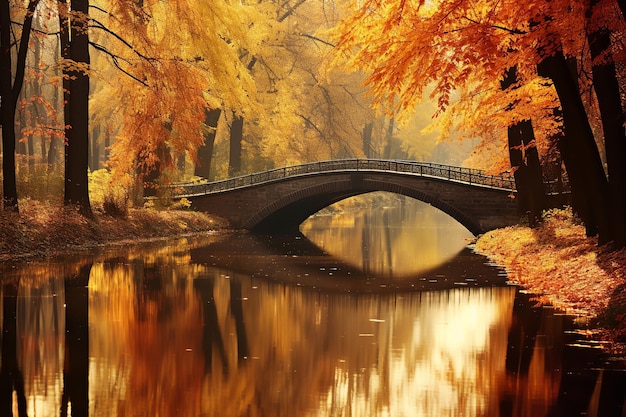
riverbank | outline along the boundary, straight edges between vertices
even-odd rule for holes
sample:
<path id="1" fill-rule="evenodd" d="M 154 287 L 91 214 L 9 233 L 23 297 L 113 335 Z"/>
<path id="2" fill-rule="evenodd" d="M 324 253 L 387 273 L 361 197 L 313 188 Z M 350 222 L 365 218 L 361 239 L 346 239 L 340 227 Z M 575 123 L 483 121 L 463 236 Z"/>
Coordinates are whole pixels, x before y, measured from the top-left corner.
<path id="1" fill-rule="evenodd" d="M 604 247 L 597 247 L 597 239 L 586 237 L 584 227 L 574 219 L 570 210 L 553 210 L 546 214 L 543 222 L 536 228 L 516 226 L 491 231 L 481 236 L 476 242 L 475 251 L 486 256 L 495 263 L 505 268 L 510 280 L 525 287 L 529 292 L 537 294 L 537 303 L 552 305 L 570 314 L 578 315 L 589 321 L 592 326 L 598 326 L 602 328 L 601 336 L 607 340 L 626 343 L 626 250 L 612 251 Z"/>
<path id="2" fill-rule="evenodd" d="M 197 233 L 226 231 L 229 227 L 227 222 L 219 218 L 202 213 L 186 210 L 130 209 L 125 217 L 113 217 L 101 214 L 95 214 L 92 220 L 79 215 L 74 209 L 60 206 L 49 205 L 33 200 L 20 200 L 20 213 L 0 212 L 0 261 L 37 256 L 49 256 L 74 250 L 106 245 L 137 242 Z"/>

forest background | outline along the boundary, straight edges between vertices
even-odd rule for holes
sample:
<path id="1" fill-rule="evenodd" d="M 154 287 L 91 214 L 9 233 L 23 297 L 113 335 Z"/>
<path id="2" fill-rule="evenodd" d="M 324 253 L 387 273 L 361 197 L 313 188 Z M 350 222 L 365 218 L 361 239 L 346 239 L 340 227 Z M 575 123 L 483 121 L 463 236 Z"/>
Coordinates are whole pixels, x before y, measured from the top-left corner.
<path id="1" fill-rule="evenodd" d="M 0 68 L 4 210 L 19 211 L 19 197 L 60 200 L 89 216 L 94 208 L 121 212 L 131 199 L 139 204 L 161 184 L 202 178 L 215 179 L 296 163 L 335 158 L 370 157 L 425 160 L 470 166 L 500 173 L 507 170 L 515 175 L 521 212 L 530 212 L 531 224 L 545 207 L 546 180 L 560 182 L 564 172 L 572 192 L 572 204 L 590 236 L 598 235 L 600 243 L 626 244 L 626 141 L 623 112 L 624 61 L 623 57 L 624 1 L 607 0 L 511 1 L 391 0 L 339 1 L 315 0 L 248 2 L 182 0 L 174 2 L 142 0 L 88 1 L 6 0 L 0 1 Z"/>
<path id="2" fill-rule="evenodd" d="M 376 113 L 364 94 L 363 75 L 329 65 L 336 48 L 328 32 L 346 12 L 342 3 L 323 0 L 298 0 L 283 2 L 180 1 L 176 2 L 123 1 L 101 2 L 3 1 L 3 98 L 3 144 L 4 210 L 18 210 L 18 197 L 60 202 L 79 204 L 83 213 L 104 209 L 106 199 L 110 208 L 125 205 L 129 199 L 139 204 L 161 184 L 202 178 L 218 179 L 290 164 L 337 158 L 375 157 L 445 161 L 460 165 L 471 147 L 438 144 L 436 132 L 420 134 L 435 110 L 434 104 L 425 104 L 400 131 L 393 118 Z M 84 186 L 91 175 L 91 196 Z"/>

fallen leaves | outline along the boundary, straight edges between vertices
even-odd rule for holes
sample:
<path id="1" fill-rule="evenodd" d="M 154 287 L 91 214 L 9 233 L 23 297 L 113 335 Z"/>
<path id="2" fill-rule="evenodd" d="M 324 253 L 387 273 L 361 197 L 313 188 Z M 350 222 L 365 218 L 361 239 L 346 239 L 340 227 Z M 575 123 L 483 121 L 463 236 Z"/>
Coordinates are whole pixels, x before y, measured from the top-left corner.
<path id="1" fill-rule="evenodd" d="M 548 303 L 570 314 L 601 319 L 606 316 L 608 311 L 617 310 L 616 314 L 611 314 L 613 337 L 619 339 L 622 332 L 626 337 L 626 293 L 626 250 L 613 251 L 606 247 L 598 247 L 596 238 L 586 238 L 584 227 L 576 222 L 570 210 L 553 210 L 547 213 L 541 225 L 534 229 L 521 226 L 515 226 L 491 231 L 480 237 L 475 246 L 475 251 L 488 257 L 494 262 L 504 267 L 511 281 L 521 285 L 527 290 L 537 295 L 537 301 L 543 304 Z"/>
<path id="2" fill-rule="evenodd" d="M 92 220 L 82 216 L 72 208 L 25 199 L 20 201 L 20 214 L 0 212 L 0 262 L 11 258 L 38 255 L 45 255 L 122 241 L 139 241 L 147 239 L 178 236 L 182 234 L 228 229 L 228 225 L 221 219 L 200 212 L 178 210 L 130 209 L 126 218 L 111 217 L 104 215 L 97 215 Z"/>

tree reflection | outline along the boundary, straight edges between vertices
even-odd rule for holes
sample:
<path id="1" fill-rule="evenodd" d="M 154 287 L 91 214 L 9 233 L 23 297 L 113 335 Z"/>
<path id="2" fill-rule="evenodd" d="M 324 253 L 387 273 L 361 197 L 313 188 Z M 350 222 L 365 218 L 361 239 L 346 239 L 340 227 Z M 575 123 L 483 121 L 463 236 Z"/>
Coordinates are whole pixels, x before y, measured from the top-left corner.
<path id="1" fill-rule="evenodd" d="M 26 402 L 23 376 L 18 364 L 17 355 L 17 287 L 15 282 L 8 282 L 2 286 L 2 338 L 0 368 L 0 414 L 4 416 L 13 416 L 13 396 L 15 392 L 17 400 L 17 415 L 21 417 L 27 415 L 26 410 Z"/>
<path id="2" fill-rule="evenodd" d="M 213 357 L 213 345 L 217 347 L 218 354 L 222 364 L 222 369 L 225 374 L 228 372 L 228 362 L 218 320 L 217 310 L 213 291 L 214 289 L 214 277 L 198 277 L 194 282 L 194 286 L 202 303 L 203 309 L 202 332 L 202 343 L 204 355 L 204 369 L 206 375 L 212 371 Z"/>
<path id="3" fill-rule="evenodd" d="M 66 307 L 65 322 L 66 335 L 65 346 L 65 356 L 63 374 L 63 392 L 61 402 L 61 417 L 67 416 L 70 407 L 72 417 L 84 417 L 89 416 L 89 297 L 88 284 L 92 265 L 88 264 L 80 267 L 76 274 L 65 277 L 65 303 Z"/>
<path id="4" fill-rule="evenodd" d="M 92 260 L 59 264 L 31 264 L 6 277 L 2 287 L 2 358 L 0 374 L 0 411 L 3 415 L 72 416 L 262 416 L 414 416 L 555 417 L 581 414 L 622 417 L 624 377 L 610 372 L 578 372 L 587 355 L 562 338 L 570 320 L 550 309 L 532 309 L 530 298 L 511 287 L 485 287 L 458 286 L 444 291 L 372 293 L 334 290 L 330 291 L 279 282 L 208 265 L 208 261 L 217 261 L 211 248 L 204 255 L 205 264 L 194 264 L 185 245 Z M 275 269 L 286 268 L 289 262 L 304 262 L 297 257 L 276 255 L 271 258 Z M 266 256 L 260 250 L 253 256 L 238 255 L 237 262 L 247 262 L 250 269 Z M 328 271 L 308 270 L 311 283 L 329 279 Z M 474 277 L 496 272 L 481 264 L 482 270 L 471 270 Z"/>

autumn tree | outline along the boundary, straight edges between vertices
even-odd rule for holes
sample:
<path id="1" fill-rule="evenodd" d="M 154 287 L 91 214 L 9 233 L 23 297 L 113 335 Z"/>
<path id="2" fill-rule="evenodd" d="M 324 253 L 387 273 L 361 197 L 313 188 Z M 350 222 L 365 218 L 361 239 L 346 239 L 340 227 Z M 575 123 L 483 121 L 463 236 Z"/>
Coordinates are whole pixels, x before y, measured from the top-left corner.
<path id="1" fill-rule="evenodd" d="M 121 5 L 111 4 L 107 10 L 114 18 L 110 23 L 110 30 L 125 35 L 102 45 L 114 67 L 99 74 L 99 82 L 105 84 L 94 98 L 96 117 L 105 124 L 113 122 L 119 126 L 112 148 L 110 164 L 117 178 L 131 184 L 137 168 L 140 178 L 151 172 L 157 172 L 175 179 L 174 163 L 182 155 L 188 155 L 195 163 L 198 149 L 202 145 L 211 123 L 207 118 L 212 109 L 236 108 L 244 112 L 252 106 L 255 87 L 238 55 L 245 43 L 247 49 L 255 49 L 248 40 L 257 14 L 253 8 L 224 1 L 207 3 L 191 0 L 183 2 L 143 1 L 139 9 L 142 13 L 129 17 L 129 10 Z M 115 66 L 125 72 L 126 77 L 115 71 Z"/>
<path id="2" fill-rule="evenodd" d="M 435 2 L 370 0 L 353 7 L 352 15 L 339 26 L 339 47 L 350 65 L 369 72 L 368 82 L 378 103 L 404 110 L 410 108 L 421 99 L 426 85 L 435 85 L 433 96 L 439 104 L 438 115 L 443 114 L 449 118 L 461 116 L 466 131 L 489 140 L 494 139 L 500 142 L 495 148 L 504 150 L 508 147 L 506 138 L 508 127 L 532 119 L 537 150 L 546 150 L 552 147 L 547 139 L 560 137 L 559 146 L 573 187 L 578 189 L 583 197 L 582 216 L 590 236 L 600 229 L 600 243 L 612 239 L 612 232 L 606 222 L 607 217 L 606 180 L 586 109 L 581 100 L 577 74 L 573 77 L 566 62 L 569 56 L 580 64 L 590 61 L 586 25 L 611 29 L 623 20 L 611 0 L 601 0 L 594 5 L 607 13 L 603 19 L 588 19 L 594 16 L 583 2 L 572 0 L 545 2 L 526 1 L 522 2 L 505 1 L 455 2 L 444 0 Z M 503 76 L 512 66 L 517 69 L 517 82 L 510 88 L 502 89 Z M 451 102 L 453 90 L 459 94 L 459 101 Z M 502 132 L 495 139 L 488 131 Z"/>

